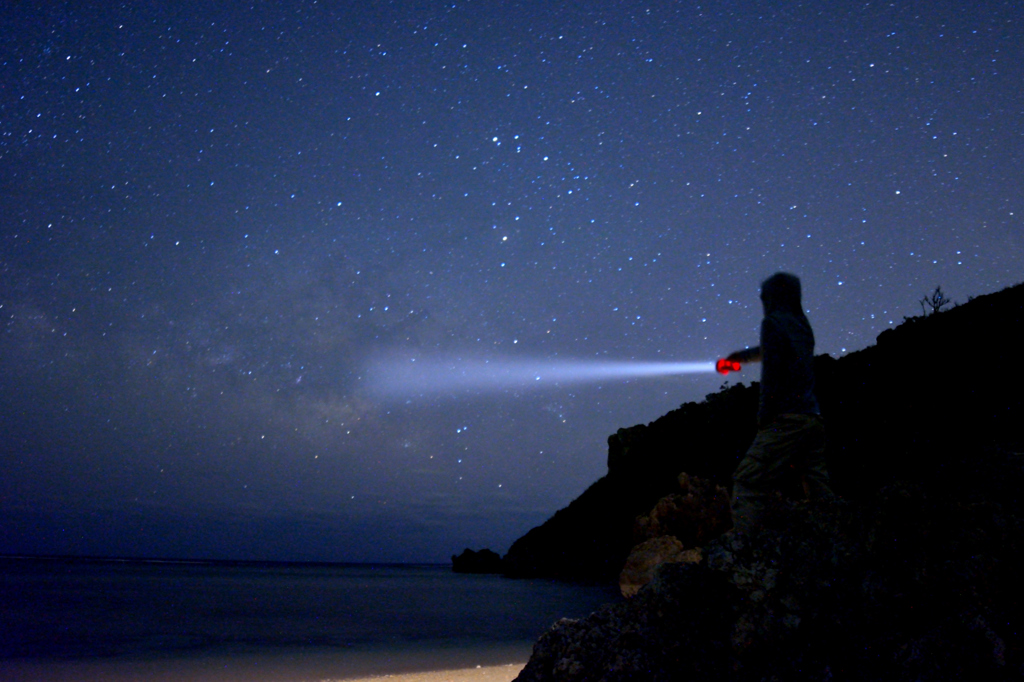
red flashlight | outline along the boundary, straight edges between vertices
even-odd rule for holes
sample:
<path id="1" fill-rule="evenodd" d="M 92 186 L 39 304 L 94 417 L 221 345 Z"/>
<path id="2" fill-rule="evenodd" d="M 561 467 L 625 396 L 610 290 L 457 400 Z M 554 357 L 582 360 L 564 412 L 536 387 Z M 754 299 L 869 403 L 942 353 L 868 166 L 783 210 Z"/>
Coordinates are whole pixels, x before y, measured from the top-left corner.
<path id="1" fill-rule="evenodd" d="M 716 370 L 720 373 L 724 375 L 728 374 L 730 372 L 736 372 L 741 370 L 741 363 L 739 362 L 721 358 L 716 363 Z"/>

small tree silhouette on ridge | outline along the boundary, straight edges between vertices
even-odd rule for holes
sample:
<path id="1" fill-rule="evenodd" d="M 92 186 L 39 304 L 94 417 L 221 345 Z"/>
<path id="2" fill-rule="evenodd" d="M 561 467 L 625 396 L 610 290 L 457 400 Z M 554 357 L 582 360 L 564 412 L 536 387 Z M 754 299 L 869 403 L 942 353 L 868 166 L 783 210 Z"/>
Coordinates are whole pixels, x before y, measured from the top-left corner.
<path id="1" fill-rule="evenodd" d="M 930 296 L 926 295 L 919 301 L 924 315 L 935 314 L 941 312 L 942 308 L 951 304 L 953 302 L 947 298 L 942 291 L 940 286 L 936 286 L 935 290 Z"/>

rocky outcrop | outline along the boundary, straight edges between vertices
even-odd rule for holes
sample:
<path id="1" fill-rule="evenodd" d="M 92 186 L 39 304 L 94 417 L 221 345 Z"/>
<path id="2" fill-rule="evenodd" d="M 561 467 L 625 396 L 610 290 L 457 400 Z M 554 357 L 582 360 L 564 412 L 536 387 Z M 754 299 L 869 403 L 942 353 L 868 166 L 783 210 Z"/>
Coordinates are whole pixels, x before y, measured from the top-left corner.
<path id="1" fill-rule="evenodd" d="M 953 477 L 937 476 L 924 487 L 911 484 L 888 485 L 868 502 L 814 506 L 777 497 L 770 501 L 764 527 L 750 536 L 729 532 L 707 544 L 703 563 L 662 563 L 654 579 L 631 600 L 605 606 L 582 620 L 561 620 L 536 642 L 532 657 L 518 678 L 519 682 L 721 680 L 889 680 L 1018 679 L 1022 671 L 1022 593 L 1017 569 L 1023 553 L 1021 505 L 984 502 L 985 495 L 1001 495 L 1024 484 L 1020 455 L 988 451 L 980 468 L 1001 478 L 987 491 Z M 966 480 L 974 479 L 980 467 L 971 467 Z"/>
<path id="2" fill-rule="evenodd" d="M 639 543 L 649 539 L 667 535 L 676 537 L 686 547 L 690 548 L 702 546 L 708 541 L 720 535 L 731 527 L 729 492 L 721 486 L 683 472 L 677 478 L 679 491 L 660 499 L 649 513 L 638 517 L 634 520 L 633 543 Z"/>
<path id="3" fill-rule="evenodd" d="M 489 549 L 484 549 L 476 551 L 466 548 L 461 555 L 451 555 L 453 573 L 501 573 L 503 569 L 501 556 Z"/>
<path id="4" fill-rule="evenodd" d="M 730 528 L 731 522 L 728 492 L 722 487 L 696 477 L 692 477 L 684 472 L 677 477 L 678 491 L 659 500 L 651 511 L 635 519 L 633 529 L 633 547 L 619 576 L 620 592 L 627 597 L 632 597 L 644 585 L 651 581 L 658 566 L 663 563 L 682 562 L 699 562 L 701 558 L 701 546 Z"/>
<path id="5" fill-rule="evenodd" d="M 528 663 L 516 679 L 520 682 L 581 682 L 635 680 L 658 682 L 662 680 L 724 680 L 728 671 L 728 642 L 731 624 L 727 603 L 731 588 L 723 576 L 707 570 L 700 564 L 664 564 L 658 571 L 658 579 L 647 586 L 633 599 L 620 603 L 607 605 L 582 620 L 562 619 L 538 640 Z"/>
<path id="6" fill-rule="evenodd" d="M 644 541 L 633 548 L 619 577 L 620 591 L 624 597 L 632 597 L 645 585 L 653 579 L 657 568 L 664 563 L 699 563 L 702 557 L 701 548 L 684 549 L 683 543 L 673 536 L 661 536 Z"/>

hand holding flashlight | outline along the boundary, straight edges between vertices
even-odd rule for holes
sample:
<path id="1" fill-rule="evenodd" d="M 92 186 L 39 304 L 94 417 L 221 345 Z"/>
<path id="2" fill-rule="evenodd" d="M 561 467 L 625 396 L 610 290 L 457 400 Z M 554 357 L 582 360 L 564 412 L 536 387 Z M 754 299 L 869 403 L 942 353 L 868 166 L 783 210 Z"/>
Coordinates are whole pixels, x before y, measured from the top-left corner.
<path id="1" fill-rule="evenodd" d="M 730 372 L 736 372 L 742 369 L 741 363 L 737 361 L 724 358 L 722 358 L 716 361 L 716 371 L 726 376 Z"/>
<path id="2" fill-rule="evenodd" d="M 719 359 L 716 363 L 716 371 L 724 375 L 730 372 L 741 371 L 743 363 L 754 362 L 759 362 L 761 359 L 761 351 L 760 347 L 755 347 L 732 353 L 725 358 Z"/>

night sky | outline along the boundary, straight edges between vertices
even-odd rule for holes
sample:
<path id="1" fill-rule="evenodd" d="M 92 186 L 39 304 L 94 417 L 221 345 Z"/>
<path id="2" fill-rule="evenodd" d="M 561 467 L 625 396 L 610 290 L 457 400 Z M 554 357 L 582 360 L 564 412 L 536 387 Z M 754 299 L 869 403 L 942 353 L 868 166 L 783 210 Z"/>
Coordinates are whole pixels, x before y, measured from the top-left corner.
<path id="1" fill-rule="evenodd" d="M 367 369 L 376 358 L 708 361 L 758 341 L 760 280 L 780 269 L 799 274 L 819 351 L 837 356 L 871 345 L 879 332 L 921 312 L 918 300 L 937 286 L 959 302 L 1024 280 L 1024 7 L 1018 2 L 517 2 L 455 0 L 442 2 L 3 3 L 0 23 L 0 552 L 279 560 L 440 561 L 467 546 L 502 551 L 605 473 L 607 435 L 717 390 L 724 378 L 714 374 L 498 391 L 380 396 L 367 387 Z M 757 379 L 756 366 L 733 380 Z"/>

